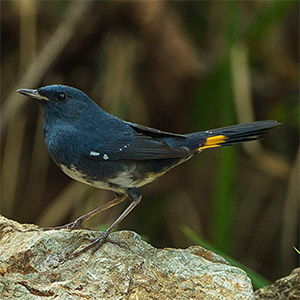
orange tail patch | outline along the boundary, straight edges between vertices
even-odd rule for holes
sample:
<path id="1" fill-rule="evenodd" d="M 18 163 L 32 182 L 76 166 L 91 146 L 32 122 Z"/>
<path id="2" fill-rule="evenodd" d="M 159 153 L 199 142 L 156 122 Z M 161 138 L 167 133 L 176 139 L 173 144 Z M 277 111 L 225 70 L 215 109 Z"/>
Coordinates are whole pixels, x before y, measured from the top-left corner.
<path id="1" fill-rule="evenodd" d="M 206 141 L 203 146 L 202 146 L 197 149 L 198 151 L 210 148 L 220 147 L 222 143 L 223 143 L 229 138 L 223 135 L 215 135 L 217 136 L 209 137 L 208 137 Z"/>

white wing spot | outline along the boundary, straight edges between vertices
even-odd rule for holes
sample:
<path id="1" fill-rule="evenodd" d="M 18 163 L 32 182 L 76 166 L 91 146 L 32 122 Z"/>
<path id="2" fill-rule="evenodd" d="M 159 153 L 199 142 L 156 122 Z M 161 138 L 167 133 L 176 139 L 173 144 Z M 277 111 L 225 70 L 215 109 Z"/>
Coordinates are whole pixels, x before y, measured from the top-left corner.
<path id="1" fill-rule="evenodd" d="M 124 148 L 127 148 L 129 146 L 125 145 Z"/>
<path id="2" fill-rule="evenodd" d="M 119 151 L 122 151 L 124 149 L 120 148 L 119 147 Z"/>
<path id="3" fill-rule="evenodd" d="M 106 154 L 104 154 L 103 157 L 104 160 L 108 160 L 109 158 L 110 157 Z"/>
<path id="4" fill-rule="evenodd" d="M 90 152 L 91 157 L 92 156 L 96 156 L 96 157 L 100 155 L 100 153 L 99 152 L 91 151 Z"/>

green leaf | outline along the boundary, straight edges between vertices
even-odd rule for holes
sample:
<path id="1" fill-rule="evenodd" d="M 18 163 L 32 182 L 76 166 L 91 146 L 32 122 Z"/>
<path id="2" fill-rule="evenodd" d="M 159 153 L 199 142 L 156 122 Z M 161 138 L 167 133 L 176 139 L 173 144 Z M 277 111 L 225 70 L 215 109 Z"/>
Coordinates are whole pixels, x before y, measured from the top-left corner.
<path id="1" fill-rule="evenodd" d="M 300 252 L 295 246 L 293 247 L 296 252 L 300 255 Z"/>

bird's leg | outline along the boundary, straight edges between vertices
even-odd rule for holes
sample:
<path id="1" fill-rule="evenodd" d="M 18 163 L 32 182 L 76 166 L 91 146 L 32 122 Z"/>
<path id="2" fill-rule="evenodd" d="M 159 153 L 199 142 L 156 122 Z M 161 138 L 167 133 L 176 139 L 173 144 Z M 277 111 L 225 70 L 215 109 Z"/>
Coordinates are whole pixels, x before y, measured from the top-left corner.
<path id="1" fill-rule="evenodd" d="M 41 229 L 46 230 L 50 230 L 69 229 L 71 230 L 81 228 L 88 229 L 92 229 L 87 227 L 82 226 L 82 223 L 87 220 L 94 216 L 100 212 L 108 209 L 124 201 L 127 197 L 127 195 L 122 195 L 106 203 L 86 214 L 78 218 L 72 222 L 61 226 L 51 227 L 45 227 Z"/>
<path id="2" fill-rule="evenodd" d="M 74 257 L 75 257 L 86 251 L 91 248 L 93 248 L 92 253 L 93 254 L 105 243 L 108 237 L 111 232 L 128 214 L 138 205 L 141 200 L 142 196 L 139 191 L 139 190 L 135 188 L 131 188 L 130 191 L 131 195 L 128 194 L 128 195 L 132 201 L 131 203 L 125 210 L 113 223 L 99 238 L 91 239 L 89 244 L 80 250 L 75 251 L 70 255 Z M 110 240 L 109 240 L 109 242 L 119 244 L 115 242 Z"/>

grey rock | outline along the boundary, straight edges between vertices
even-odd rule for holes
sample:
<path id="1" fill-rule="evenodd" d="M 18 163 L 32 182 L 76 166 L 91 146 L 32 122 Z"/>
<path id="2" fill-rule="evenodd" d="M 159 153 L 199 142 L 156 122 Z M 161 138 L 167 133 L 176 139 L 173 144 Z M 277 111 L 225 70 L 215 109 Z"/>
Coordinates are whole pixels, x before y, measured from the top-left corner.
<path id="1" fill-rule="evenodd" d="M 291 274 L 283 278 L 278 279 L 272 284 L 255 291 L 255 299 L 261 299 L 268 300 L 266 299 L 275 300 L 295 300 L 300 299 L 300 268 L 295 268 L 291 273 Z"/>
<path id="2" fill-rule="evenodd" d="M 98 237 L 101 233 L 97 231 L 81 230 L 57 230 L 43 231 L 37 226 L 17 223 L 0 216 L 0 299 L 130 299 L 254 299 L 251 282 L 244 271 L 231 265 L 223 258 L 198 246 L 190 247 L 186 249 L 157 249 L 142 240 L 140 236 L 133 232 L 127 231 L 116 232 L 110 235 L 111 239 L 119 243 L 120 245 L 107 242 L 92 256 L 90 250 L 75 258 L 67 258 L 74 250 L 87 243 L 84 237 Z"/>

